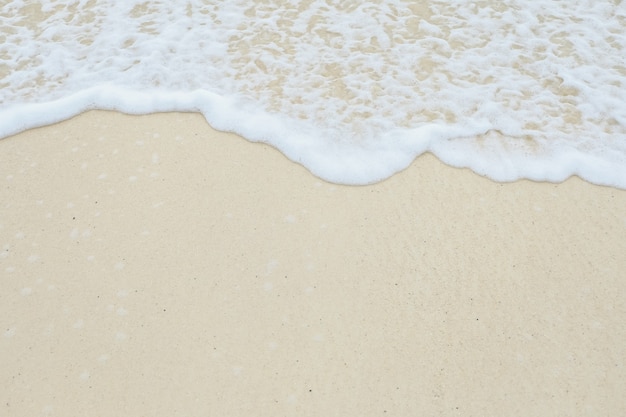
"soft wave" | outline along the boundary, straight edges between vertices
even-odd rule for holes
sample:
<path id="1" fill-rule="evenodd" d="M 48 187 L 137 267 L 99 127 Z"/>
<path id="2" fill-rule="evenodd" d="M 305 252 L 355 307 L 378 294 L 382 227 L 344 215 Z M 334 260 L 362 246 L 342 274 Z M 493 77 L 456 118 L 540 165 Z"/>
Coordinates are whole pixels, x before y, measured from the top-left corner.
<path id="1" fill-rule="evenodd" d="M 524 178 L 559 182 L 574 174 L 594 183 L 626 187 L 626 5 L 585 1 L 497 1 L 467 2 L 396 0 L 357 2 L 333 1 L 234 1 L 208 5 L 194 0 L 181 7 L 168 2 L 66 1 L 42 1 L 41 6 L 13 0 L 3 7 L 0 19 L 0 138 L 33 127 L 57 122 L 92 108 L 113 109 L 129 113 L 168 111 L 201 111 L 214 128 L 237 132 L 250 140 L 270 143 L 317 175 L 333 182 L 360 184 L 381 180 L 406 167 L 420 153 L 431 151 L 448 164 L 467 167 L 501 182 Z"/>

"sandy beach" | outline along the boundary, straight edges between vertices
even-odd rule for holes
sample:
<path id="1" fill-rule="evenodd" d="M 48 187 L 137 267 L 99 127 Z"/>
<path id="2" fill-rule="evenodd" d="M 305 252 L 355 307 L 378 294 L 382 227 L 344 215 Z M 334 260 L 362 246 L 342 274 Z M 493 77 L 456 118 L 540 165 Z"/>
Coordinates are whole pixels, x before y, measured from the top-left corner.
<path id="1" fill-rule="evenodd" d="M 417 159 L 410 168 L 376 185 L 354 187 L 325 183 L 271 147 L 211 129 L 200 114 L 170 113 L 140 117 L 94 110 L 59 124 L 29 131 L 0 141 L 0 415 L 7 416 L 572 416 L 626 415 L 626 192 L 573 179 L 560 184 L 530 182 L 496 183 L 466 170 L 447 167 L 428 154 Z"/>

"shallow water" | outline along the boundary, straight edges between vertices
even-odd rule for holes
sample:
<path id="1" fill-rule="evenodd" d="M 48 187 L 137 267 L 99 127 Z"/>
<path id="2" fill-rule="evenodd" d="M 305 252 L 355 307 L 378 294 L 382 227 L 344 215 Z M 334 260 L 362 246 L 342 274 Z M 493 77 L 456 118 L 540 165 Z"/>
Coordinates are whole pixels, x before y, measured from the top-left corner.
<path id="1" fill-rule="evenodd" d="M 379 181 L 408 166 L 417 155 L 430 150 L 448 164 L 467 167 L 501 182 L 524 178 L 557 182 L 575 174 L 595 183 L 626 188 L 626 4 L 621 1 L 400 1 L 235 1 L 211 3 L 195 0 L 176 5 L 159 1 L 41 1 L 37 3 L 11 1 L 0 8 L 0 138 L 29 128 L 54 123 L 91 108 L 114 109 L 134 114 L 161 111 L 201 111 L 213 127 L 238 133 L 251 140 L 268 142 L 324 179 L 342 183 L 360 184 Z"/>

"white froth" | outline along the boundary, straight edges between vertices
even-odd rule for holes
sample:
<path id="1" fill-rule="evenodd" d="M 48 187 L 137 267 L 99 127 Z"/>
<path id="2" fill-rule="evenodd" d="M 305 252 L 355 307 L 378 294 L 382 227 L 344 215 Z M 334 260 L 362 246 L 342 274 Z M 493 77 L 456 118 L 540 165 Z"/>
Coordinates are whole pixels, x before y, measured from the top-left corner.
<path id="1" fill-rule="evenodd" d="M 209 4 L 200 0 L 190 0 L 184 3 L 128 1 L 43 0 L 35 4 L 14 0 L 0 7 L 0 138 L 34 127 L 54 123 L 90 109 L 113 109 L 134 114 L 164 111 L 201 111 L 213 127 L 239 133 L 250 140 L 270 143 L 317 175 L 333 182 L 362 184 L 381 180 L 406 167 L 420 153 L 431 151 L 447 164 L 469 167 L 496 180 L 508 181 L 520 178 L 559 181 L 576 174 L 592 182 L 626 188 L 626 3 L 579 0 L 557 0 L 546 2 L 523 0 L 462 2 L 414 0 L 378 0 L 358 2 L 275 0 L 256 2 L 239 0 Z"/>

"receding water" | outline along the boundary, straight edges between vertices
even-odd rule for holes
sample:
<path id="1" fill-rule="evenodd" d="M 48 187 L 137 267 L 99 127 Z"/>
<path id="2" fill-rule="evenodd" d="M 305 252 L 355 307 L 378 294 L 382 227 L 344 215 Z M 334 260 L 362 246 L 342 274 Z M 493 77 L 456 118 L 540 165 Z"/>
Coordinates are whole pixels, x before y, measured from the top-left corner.
<path id="1" fill-rule="evenodd" d="M 381 180 L 406 167 L 420 153 L 431 151 L 448 164 L 467 167 L 501 182 L 524 178 L 559 181 L 576 174 L 592 182 L 626 188 L 626 4 L 621 1 L 415 1 L 245 1 L 211 2 L 195 0 L 184 2 L 142 1 L 11 1 L 0 9 L 0 138 L 26 129 L 56 122 L 92 108 L 115 109 L 130 113 L 165 111 L 201 111 L 214 128 L 237 132 L 250 140 L 270 143 L 317 175 L 333 182 L 362 184 Z"/>

